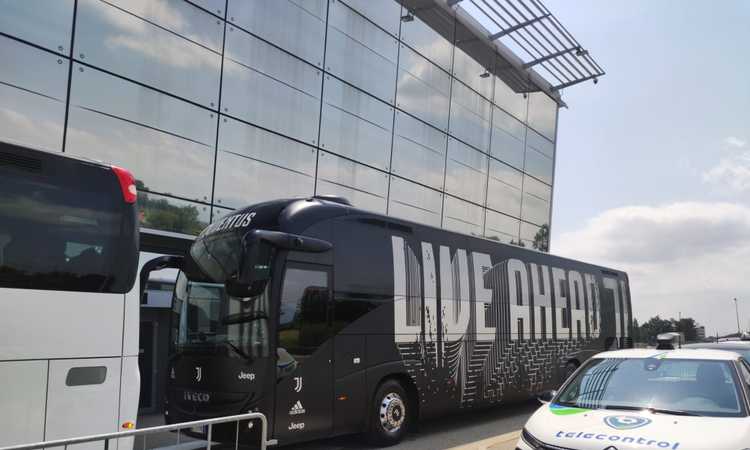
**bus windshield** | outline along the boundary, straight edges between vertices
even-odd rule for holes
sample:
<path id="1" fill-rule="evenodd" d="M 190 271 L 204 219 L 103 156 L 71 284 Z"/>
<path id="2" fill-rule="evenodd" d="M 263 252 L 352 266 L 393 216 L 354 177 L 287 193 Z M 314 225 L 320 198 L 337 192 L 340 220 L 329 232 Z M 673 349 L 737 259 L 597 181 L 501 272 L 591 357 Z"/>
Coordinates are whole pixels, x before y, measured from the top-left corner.
<path id="1" fill-rule="evenodd" d="M 564 389 L 556 398 L 556 403 L 565 406 L 594 409 L 633 410 L 648 409 L 672 414 L 720 417 L 737 417 L 745 415 L 741 392 L 731 361 L 717 360 L 638 358 L 607 358 L 591 360 Z"/>
<path id="2" fill-rule="evenodd" d="M 192 281 L 181 271 L 175 286 L 173 308 L 172 340 L 176 352 L 203 352 L 214 353 L 221 350 L 230 351 L 249 359 L 267 356 L 269 351 L 268 322 L 268 289 L 256 297 L 240 298 L 229 296 L 225 291 L 223 284 Z"/>

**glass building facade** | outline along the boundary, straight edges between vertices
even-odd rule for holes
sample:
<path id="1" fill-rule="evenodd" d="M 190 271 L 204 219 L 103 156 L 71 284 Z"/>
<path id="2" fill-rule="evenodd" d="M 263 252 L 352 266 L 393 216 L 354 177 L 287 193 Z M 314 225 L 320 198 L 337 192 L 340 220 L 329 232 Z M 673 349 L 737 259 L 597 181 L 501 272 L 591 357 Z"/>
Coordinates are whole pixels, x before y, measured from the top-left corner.
<path id="1" fill-rule="evenodd" d="M 110 162 L 130 169 L 138 180 L 142 227 L 191 235 L 234 208 L 273 198 L 333 194 L 347 197 L 356 207 L 491 239 L 539 247 L 549 230 L 554 173 L 557 103 L 544 93 L 517 94 L 458 47 L 415 17 L 401 20 L 408 13 L 394 0 L 28 0 L 3 2 L 0 21 L 0 138 L 56 152 L 60 151 Z"/>

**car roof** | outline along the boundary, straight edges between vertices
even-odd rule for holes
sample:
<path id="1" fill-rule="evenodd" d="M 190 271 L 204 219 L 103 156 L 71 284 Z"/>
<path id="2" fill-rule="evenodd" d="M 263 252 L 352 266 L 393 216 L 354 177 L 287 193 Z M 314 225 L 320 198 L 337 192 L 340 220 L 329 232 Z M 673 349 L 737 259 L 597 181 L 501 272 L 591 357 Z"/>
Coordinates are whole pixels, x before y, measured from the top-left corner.
<path id="1" fill-rule="evenodd" d="M 687 349 L 664 350 L 650 349 L 632 349 L 609 351 L 597 354 L 594 358 L 651 358 L 672 359 L 720 360 L 733 361 L 738 359 L 739 355 L 733 352 L 729 351 L 710 349 L 701 349 L 689 348 Z"/>

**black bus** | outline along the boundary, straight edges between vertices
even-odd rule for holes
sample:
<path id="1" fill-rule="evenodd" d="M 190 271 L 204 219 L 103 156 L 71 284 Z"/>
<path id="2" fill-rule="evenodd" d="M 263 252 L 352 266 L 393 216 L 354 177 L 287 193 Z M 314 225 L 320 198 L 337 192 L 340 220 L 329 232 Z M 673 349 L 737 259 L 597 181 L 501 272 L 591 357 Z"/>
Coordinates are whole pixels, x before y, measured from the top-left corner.
<path id="1" fill-rule="evenodd" d="M 626 273 L 359 210 L 340 197 L 318 197 L 265 202 L 238 210 L 207 227 L 193 243 L 177 281 L 174 295 L 170 365 L 165 414 L 170 423 L 258 410 L 269 417 L 273 436 L 281 445 L 349 433 L 365 432 L 376 442 L 385 446 L 399 441 L 413 422 L 421 418 L 526 398 L 538 392 L 555 387 L 582 362 L 598 351 L 630 346 L 631 306 Z M 225 438 L 250 441 L 253 429 L 224 430 Z"/>

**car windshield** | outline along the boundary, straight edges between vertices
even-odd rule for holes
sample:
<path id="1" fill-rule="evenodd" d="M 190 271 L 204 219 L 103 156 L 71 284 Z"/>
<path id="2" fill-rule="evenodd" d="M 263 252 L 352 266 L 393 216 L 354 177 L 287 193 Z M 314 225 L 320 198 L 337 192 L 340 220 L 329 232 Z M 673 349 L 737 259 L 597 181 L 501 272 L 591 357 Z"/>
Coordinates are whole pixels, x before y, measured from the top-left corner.
<path id="1" fill-rule="evenodd" d="M 555 400 L 559 405 L 591 409 L 650 409 L 654 411 L 674 414 L 725 417 L 736 417 L 745 415 L 736 374 L 731 361 L 710 360 L 642 358 L 605 358 L 591 360 L 560 393 Z"/>
<path id="2" fill-rule="evenodd" d="M 267 357 L 269 352 L 268 323 L 268 289 L 256 297 L 240 298 L 229 296 L 226 292 L 223 284 L 192 281 L 181 271 L 174 289 L 172 341 L 176 352 L 188 352 L 213 353 L 230 350 L 246 358 Z"/>

